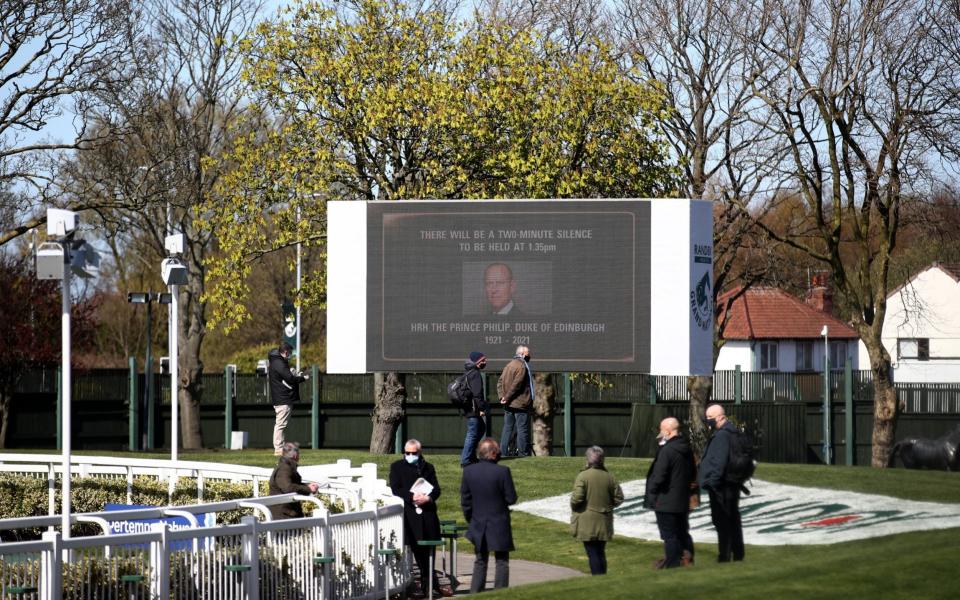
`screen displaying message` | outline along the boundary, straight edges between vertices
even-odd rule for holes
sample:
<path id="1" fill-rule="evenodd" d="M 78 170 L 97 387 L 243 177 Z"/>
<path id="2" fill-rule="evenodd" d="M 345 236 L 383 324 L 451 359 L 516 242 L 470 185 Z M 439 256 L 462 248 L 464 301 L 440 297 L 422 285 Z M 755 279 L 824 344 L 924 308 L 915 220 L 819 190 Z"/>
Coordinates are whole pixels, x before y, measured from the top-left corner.
<path id="1" fill-rule="evenodd" d="M 545 370 L 648 372 L 650 364 L 650 201 L 575 201 L 537 201 L 369 202 L 366 223 L 367 370 L 459 370 L 470 351 L 483 351 L 495 366 L 512 357 L 517 345 L 529 345 L 534 362 Z"/>

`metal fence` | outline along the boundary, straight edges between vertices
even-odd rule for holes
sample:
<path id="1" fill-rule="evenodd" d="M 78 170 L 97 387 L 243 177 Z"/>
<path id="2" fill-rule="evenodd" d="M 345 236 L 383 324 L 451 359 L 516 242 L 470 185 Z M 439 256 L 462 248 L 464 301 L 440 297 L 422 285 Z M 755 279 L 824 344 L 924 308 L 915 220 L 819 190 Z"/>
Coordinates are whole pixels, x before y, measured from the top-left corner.
<path id="1" fill-rule="evenodd" d="M 374 464 L 353 468 L 347 460 L 331 465 L 313 465 L 311 474 L 329 491 L 334 480 L 342 487 L 352 487 L 360 507 L 345 501 L 347 512 L 332 515 L 317 498 L 292 494 L 202 504 L 71 515 L 71 523 L 95 523 L 102 535 L 65 538 L 56 528 L 62 523 L 59 515 L 0 520 L 0 529 L 50 528 L 40 541 L 0 543 L 0 596 L 33 600 L 141 598 L 146 599 L 165 598 L 197 600 L 262 599 L 266 600 L 351 598 L 364 599 L 400 593 L 410 580 L 410 561 L 403 551 L 403 505 L 376 476 Z M 155 463 L 170 462 L 82 456 L 87 474 L 112 472 L 118 460 L 139 473 L 161 475 Z M 201 470 L 197 481 L 236 477 L 252 479 L 260 475 L 259 468 L 197 462 L 180 470 Z M 32 474 L 53 473 L 52 464 L 41 456 L 31 464 L 24 455 L 0 455 L 4 470 Z M 316 508 L 308 518 L 271 521 L 269 505 L 308 500 Z M 213 515 L 238 510 L 253 510 L 263 518 L 243 516 L 240 524 L 200 527 L 196 515 Z M 150 530 L 115 534 L 111 522 L 135 523 Z M 189 516 L 187 526 L 171 526 L 167 518 Z M 168 464 L 166 476 L 177 476 L 176 465 Z M 397 551 L 394 556 L 383 556 L 385 548 Z"/>

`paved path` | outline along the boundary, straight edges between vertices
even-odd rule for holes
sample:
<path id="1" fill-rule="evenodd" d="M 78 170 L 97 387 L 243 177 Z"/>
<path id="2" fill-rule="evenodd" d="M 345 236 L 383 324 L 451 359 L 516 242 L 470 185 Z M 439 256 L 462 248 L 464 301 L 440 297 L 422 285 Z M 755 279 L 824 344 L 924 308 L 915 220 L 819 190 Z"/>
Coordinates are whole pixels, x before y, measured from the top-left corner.
<path id="1" fill-rule="evenodd" d="M 568 568 L 542 563 L 510 558 L 510 587 L 582 576 L 584 573 Z M 456 572 L 458 584 L 456 591 L 457 596 L 469 594 L 472 576 L 474 556 L 458 552 L 456 564 Z M 450 554 L 437 552 L 437 568 L 447 573 L 450 569 Z M 488 564 L 487 582 L 485 587 L 489 590 L 493 588 L 495 563 L 492 552 Z"/>

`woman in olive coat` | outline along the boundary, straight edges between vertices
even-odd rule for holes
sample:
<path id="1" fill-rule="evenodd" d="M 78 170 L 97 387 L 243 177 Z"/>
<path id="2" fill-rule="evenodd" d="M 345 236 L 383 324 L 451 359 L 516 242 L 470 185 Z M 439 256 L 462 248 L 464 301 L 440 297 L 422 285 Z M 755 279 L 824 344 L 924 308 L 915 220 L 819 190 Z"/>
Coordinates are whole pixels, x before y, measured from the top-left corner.
<path id="1" fill-rule="evenodd" d="M 607 569 L 605 554 L 605 543 L 613 537 L 613 509 L 624 501 L 622 489 L 615 479 L 604 467 L 604 450 L 598 446 L 592 446 L 586 450 L 586 468 L 577 475 L 571 498 L 571 533 L 578 540 L 583 542 L 592 575 L 606 574 Z"/>

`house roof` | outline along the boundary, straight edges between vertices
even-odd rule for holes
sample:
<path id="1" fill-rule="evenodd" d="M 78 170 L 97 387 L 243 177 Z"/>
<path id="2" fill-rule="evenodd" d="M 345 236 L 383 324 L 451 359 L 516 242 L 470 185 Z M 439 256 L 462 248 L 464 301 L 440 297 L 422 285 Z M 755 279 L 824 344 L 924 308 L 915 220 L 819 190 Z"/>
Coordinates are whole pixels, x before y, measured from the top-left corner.
<path id="1" fill-rule="evenodd" d="M 780 289 L 771 287 L 751 287 L 733 301 L 729 314 L 729 319 L 723 334 L 724 339 L 731 340 L 776 339 L 820 339 L 823 326 L 828 325 L 830 339 L 855 339 L 859 336 L 850 326 L 829 314 L 813 307 Z M 736 289 L 723 293 L 717 301 L 718 310 L 723 310 L 728 299 L 741 291 Z"/>
<path id="2" fill-rule="evenodd" d="M 946 263 L 934 262 L 913 274 L 905 283 L 898 286 L 888 293 L 887 298 L 889 299 L 899 294 L 902 289 L 909 285 L 914 281 L 922 274 L 937 268 L 960 284 L 960 263 Z"/>

